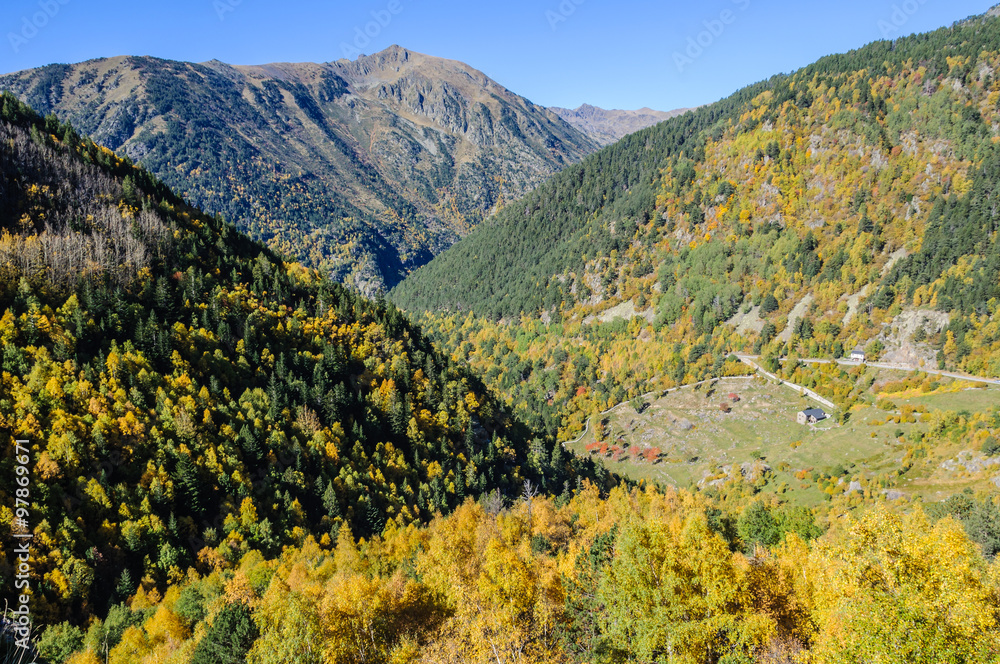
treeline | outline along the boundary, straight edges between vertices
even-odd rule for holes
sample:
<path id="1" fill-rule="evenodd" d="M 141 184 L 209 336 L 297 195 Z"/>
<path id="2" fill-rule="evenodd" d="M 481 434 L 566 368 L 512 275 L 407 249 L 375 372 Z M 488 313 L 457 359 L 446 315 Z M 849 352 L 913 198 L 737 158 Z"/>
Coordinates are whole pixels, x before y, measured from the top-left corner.
<path id="1" fill-rule="evenodd" d="M 353 277 L 394 282 L 405 274 L 398 252 L 418 251 L 423 240 L 416 231 L 410 239 L 368 210 L 363 210 L 341 191 L 313 175 L 307 174 L 296 164 L 277 159 L 266 144 L 274 129 L 265 118 L 282 123 L 281 130 L 290 131 L 286 118 L 295 111 L 287 107 L 282 93 L 287 90 L 301 109 L 323 132 L 346 167 L 353 170 L 379 201 L 401 217 L 401 225 L 418 226 L 417 211 L 390 186 L 342 138 L 334 133 L 309 90 L 277 82 L 252 91 L 258 108 L 244 97 L 241 85 L 209 66 L 147 58 L 133 58 L 155 112 L 167 121 L 164 133 L 143 135 L 147 150 L 142 164 L 206 209 L 211 210 L 239 224 L 245 232 L 283 253 L 325 271 L 334 281 L 351 282 L 352 262 L 362 266 Z M 245 131 L 264 139 L 264 146 L 247 139 Z M 226 117 L 209 110 L 220 107 L 230 109 Z M 415 237 L 418 246 L 405 247 Z M 327 83 L 323 89 L 332 94 Z M 345 254 L 344 247 L 354 247 Z"/>
<path id="2" fill-rule="evenodd" d="M 175 582 L 199 559 L 237 559 L 253 548 L 271 556 L 308 536 L 335 541 L 341 527 L 365 536 L 431 518 L 485 493 L 518 494 L 525 480 L 554 495 L 569 490 L 580 474 L 593 476 L 592 466 L 566 458 L 552 437 L 525 424 L 463 368 L 447 358 L 393 306 L 364 299 L 298 265 L 286 263 L 227 224 L 187 206 L 147 173 L 5 95 L 2 99 L 0 158 L 4 209 L 0 333 L 3 344 L 0 384 L 0 424 L 9 437 L 32 441 L 33 614 L 40 623 L 70 616 L 82 623 L 135 592 Z M 13 445 L 0 456 L 0 475 L 13 476 Z M 76 247 L 97 247 L 74 277 Z M 15 561 L 0 553 L 0 573 L 10 580 Z M 41 247 L 30 259 L 12 252 L 17 247 Z M 12 487 L 0 488 L 0 502 L 13 506 Z M 2 511 L 0 525 L 12 528 L 13 513 Z M 137 246 L 145 251 L 134 254 L 115 252 Z M 594 479 L 610 487 L 607 475 Z"/>
<path id="3" fill-rule="evenodd" d="M 568 271 L 581 275 L 588 260 L 625 249 L 630 241 L 637 221 L 649 221 L 655 203 L 662 170 L 677 155 L 697 153 L 705 148 L 702 131 L 731 116 L 773 83 L 767 82 L 746 88 L 725 101 L 700 108 L 646 130 L 631 134 L 575 165 L 569 166 L 522 200 L 508 206 L 495 217 L 395 288 L 391 297 L 407 309 L 467 311 L 490 318 L 515 317 L 572 302 L 569 285 L 549 284 L 552 276 Z M 609 228 L 609 219 L 622 220 L 621 228 Z"/>

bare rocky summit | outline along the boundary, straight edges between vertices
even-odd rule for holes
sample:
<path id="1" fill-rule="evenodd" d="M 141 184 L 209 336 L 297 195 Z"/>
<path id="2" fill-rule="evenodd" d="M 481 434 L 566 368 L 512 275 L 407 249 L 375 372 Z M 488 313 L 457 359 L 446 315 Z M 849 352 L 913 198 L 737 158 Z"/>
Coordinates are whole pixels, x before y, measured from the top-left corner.
<path id="1" fill-rule="evenodd" d="M 645 108 L 634 110 L 607 110 L 587 104 L 584 104 L 575 109 L 569 109 L 554 107 L 550 109 L 572 125 L 590 137 L 600 145 L 605 146 L 615 142 L 624 136 L 684 113 L 693 109 L 685 108 L 666 112 Z"/>

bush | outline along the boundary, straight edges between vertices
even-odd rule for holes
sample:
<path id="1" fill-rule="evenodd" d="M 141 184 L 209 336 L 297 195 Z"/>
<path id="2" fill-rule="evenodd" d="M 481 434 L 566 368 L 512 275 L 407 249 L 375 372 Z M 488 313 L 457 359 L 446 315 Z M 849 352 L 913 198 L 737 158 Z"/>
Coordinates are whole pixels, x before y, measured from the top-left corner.
<path id="1" fill-rule="evenodd" d="M 84 638 L 83 630 L 66 622 L 49 626 L 38 640 L 37 645 L 39 652 L 44 659 L 53 664 L 62 664 L 73 653 L 82 649 Z"/>
<path id="2" fill-rule="evenodd" d="M 987 456 L 994 456 L 1000 453 L 1000 442 L 997 441 L 995 437 L 989 436 L 984 441 L 981 448 L 982 453 Z"/>
<path id="3" fill-rule="evenodd" d="M 775 546 L 780 540 L 781 533 L 777 522 L 766 505 L 760 501 L 756 501 L 746 508 L 739 518 L 737 524 L 737 531 L 746 551 L 751 553 L 757 544 L 767 547 Z"/>

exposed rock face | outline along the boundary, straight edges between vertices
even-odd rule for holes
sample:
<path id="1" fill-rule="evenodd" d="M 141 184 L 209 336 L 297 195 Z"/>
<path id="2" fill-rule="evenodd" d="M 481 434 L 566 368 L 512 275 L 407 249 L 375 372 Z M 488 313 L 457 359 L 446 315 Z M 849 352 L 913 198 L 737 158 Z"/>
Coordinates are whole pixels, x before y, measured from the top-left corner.
<path id="1" fill-rule="evenodd" d="M 950 323 L 950 316 L 947 312 L 925 309 L 906 308 L 892 322 L 891 326 L 886 327 L 878 338 L 886 346 L 880 360 L 888 363 L 916 367 L 925 366 L 936 367 L 936 350 L 930 343 L 914 341 L 914 336 L 921 328 L 926 336 L 936 335 Z"/>
<path id="2" fill-rule="evenodd" d="M 458 239 L 500 205 L 527 192 L 556 171 L 596 150 L 597 144 L 550 111 L 514 94 L 468 65 L 420 54 L 395 46 L 374 55 L 328 63 L 234 66 L 216 61 L 198 64 L 139 57 L 118 57 L 24 71 L 0 77 L 0 89 L 8 89 L 43 113 L 55 112 L 104 145 L 139 161 L 200 207 L 225 216 L 275 248 L 320 268 L 370 294 L 391 285 Z"/>
<path id="3" fill-rule="evenodd" d="M 586 134 L 602 146 L 611 144 L 628 134 L 635 132 L 691 110 L 687 108 L 665 112 L 644 108 L 637 110 L 607 110 L 587 104 L 584 104 L 575 109 L 569 109 L 554 107 L 550 109 L 572 125 Z"/>
<path id="4" fill-rule="evenodd" d="M 1000 457 L 986 457 L 979 452 L 971 450 L 962 450 L 955 459 L 948 459 L 940 464 L 940 468 L 953 472 L 958 472 L 963 471 L 971 473 L 977 473 L 995 466 L 1000 465 Z"/>

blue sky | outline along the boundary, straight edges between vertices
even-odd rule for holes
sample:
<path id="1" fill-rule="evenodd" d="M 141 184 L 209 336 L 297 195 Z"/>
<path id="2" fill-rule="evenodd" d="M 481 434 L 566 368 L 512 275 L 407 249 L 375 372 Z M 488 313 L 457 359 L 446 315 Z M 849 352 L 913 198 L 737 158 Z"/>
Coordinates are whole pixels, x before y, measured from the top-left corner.
<path id="1" fill-rule="evenodd" d="M 372 53 L 394 43 L 419 52 L 460 60 L 481 70 L 505 86 L 541 105 L 574 107 L 583 101 L 607 108 L 653 107 L 663 110 L 712 102 L 747 84 L 806 65 L 825 54 L 845 51 L 878 39 L 930 30 L 987 10 L 991 2 L 964 0 L 841 0 L 837 2 L 793 2 L 785 0 L 709 0 L 702 2 L 615 0 L 516 0 L 467 2 L 418 0 L 355 0 L 351 1 L 285 0 L 4 0 L 0 7 L 0 73 L 58 62 L 75 62 L 101 56 L 139 54 L 194 61 L 217 59 L 238 65 L 282 61 L 331 61 L 356 51 Z"/>

